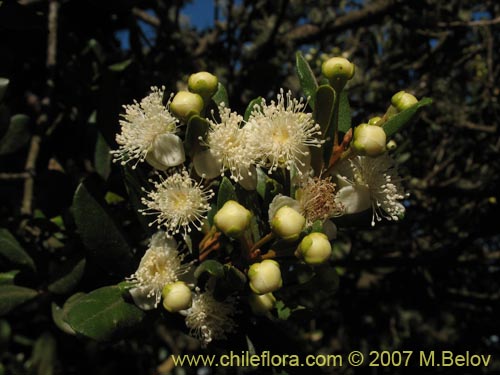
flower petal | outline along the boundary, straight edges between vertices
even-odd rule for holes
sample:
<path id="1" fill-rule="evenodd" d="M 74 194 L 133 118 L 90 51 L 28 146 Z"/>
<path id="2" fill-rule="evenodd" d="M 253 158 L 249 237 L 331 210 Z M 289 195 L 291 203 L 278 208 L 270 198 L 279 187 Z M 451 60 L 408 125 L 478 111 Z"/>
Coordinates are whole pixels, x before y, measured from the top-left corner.
<path id="1" fill-rule="evenodd" d="M 205 150 L 195 154 L 193 158 L 193 163 L 196 173 L 200 176 L 202 176 L 207 179 L 213 179 L 221 174 L 221 164 L 215 157 L 210 150 Z"/>
<path id="2" fill-rule="evenodd" d="M 155 168 L 162 170 L 182 164 L 185 160 L 185 153 L 182 141 L 176 134 L 162 134 L 157 136 L 153 142 L 151 151 L 148 154 L 146 160 Z M 155 165 L 163 166 L 163 168 L 157 168 Z"/>
<path id="3" fill-rule="evenodd" d="M 371 207 L 371 199 L 369 190 L 366 186 L 358 185 L 352 185 L 341 188 L 337 194 L 337 200 L 341 203 L 344 208 L 344 214 L 352 214 L 356 213 L 361 212 Z"/>

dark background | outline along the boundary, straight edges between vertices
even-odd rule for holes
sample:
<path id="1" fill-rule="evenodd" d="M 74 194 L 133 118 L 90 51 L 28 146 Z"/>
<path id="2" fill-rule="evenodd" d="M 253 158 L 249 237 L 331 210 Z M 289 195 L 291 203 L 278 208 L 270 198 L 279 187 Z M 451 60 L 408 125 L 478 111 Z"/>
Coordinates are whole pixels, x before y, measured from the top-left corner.
<path id="1" fill-rule="evenodd" d="M 395 154 L 408 194 L 406 219 L 396 225 L 389 223 L 341 230 L 338 240 L 340 283 L 336 297 L 322 300 L 319 294 L 314 312 L 300 313 L 275 324 L 261 320 L 249 322 L 257 352 L 267 348 L 288 353 L 346 353 L 352 350 L 448 350 L 493 355 L 494 364 L 482 369 L 425 369 L 425 373 L 497 373 L 500 369 L 499 333 L 500 270 L 499 159 L 500 5 L 497 1 L 426 0 L 320 1 L 304 0 L 194 2 L 211 4 L 193 12 L 192 2 L 180 0 L 40 1 L 36 0 L 0 2 L 0 76 L 11 80 L 0 110 L 0 137 L 6 133 L 10 115 L 25 114 L 14 143 L 0 152 L 0 227 L 9 228 L 40 268 L 37 274 L 19 274 L 15 282 L 41 291 L 42 298 L 4 318 L 13 333 L 0 346 L 0 357 L 6 374 L 153 373 L 171 369 L 165 361 L 166 355 L 177 350 L 187 353 L 200 349 L 167 327 L 180 322 L 155 323 L 123 340 L 102 344 L 64 334 L 52 323 L 51 302 L 61 303 L 76 291 L 89 291 L 127 275 L 112 275 L 89 262 L 82 280 L 70 293 L 54 296 L 45 291 L 53 264 L 80 255 L 83 247 L 72 222 L 70 206 L 79 181 L 91 175 L 100 176 L 104 190 L 127 197 L 119 167 L 110 164 L 107 151 L 116 147 L 114 138 L 122 105 L 143 97 L 152 85 L 165 85 L 170 93 L 182 88 L 189 74 L 203 69 L 215 73 L 228 89 L 231 107 L 240 112 L 257 96 L 272 98 L 281 86 L 301 94 L 294 68 L 295 51 L 302 51 L 319 77 L 322 58 L 343 53 L 356 64 L 356 77 L 347 85 L 355 125 L 384 112 L 392 95 L 402 89 L 435 101 L 395 138 L 398 148 Z M 136 228 L 125 201 L 112 206 L 137 244 L 147 235 Z M 365 373 L 367 368 L 315 369 L 327 373 Z M 399 368 L 371 368 L 370 374 L 409 373 Z M 34 349 L 41 339 L 50 349 L 41 362 Z M 1 272 L 12 269 L 8 262 L 0 260 Z M 191 23 L 185 11 L 191 10 Z M 295 340 L 285 339 L 284 332 Z"/>

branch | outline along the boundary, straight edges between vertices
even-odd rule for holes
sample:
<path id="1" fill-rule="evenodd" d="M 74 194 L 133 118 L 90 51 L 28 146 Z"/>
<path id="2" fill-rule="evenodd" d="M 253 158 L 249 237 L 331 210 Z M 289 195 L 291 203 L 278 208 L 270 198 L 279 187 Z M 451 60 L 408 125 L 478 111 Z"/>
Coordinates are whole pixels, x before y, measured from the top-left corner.
<path id="1" fill-rule="evenodd" d="M 321 29 L 319 27 L 311 25 L 302 25 L 292 30 L 287 34 L 286 38 L 297 44 L 312 42 L 328 34 L 335 32 L 340 31 L 356 26 L 364 24 L 368 24 L 380 17 L 388 13 L 399 4 L 393 0 L 380 0 L 371 3 L 356 11 L 351 11 L 342 16 L 335 19 L 332 23 Z"/>
<path id="2" fill-rule="evenodd" d="M 154 16 L 139 8 L 135 7 L 133 8 L 132 9 L 132 14 L 141 20 L 152 26 L 156 27 L 160 27 L 161 23 L 160 19 Z"/>

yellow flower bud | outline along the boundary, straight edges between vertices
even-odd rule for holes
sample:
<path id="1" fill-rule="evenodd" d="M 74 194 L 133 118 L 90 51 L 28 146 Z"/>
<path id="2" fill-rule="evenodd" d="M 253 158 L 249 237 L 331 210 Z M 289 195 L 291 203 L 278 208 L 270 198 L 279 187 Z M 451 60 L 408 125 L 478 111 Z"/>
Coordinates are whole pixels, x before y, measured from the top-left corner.
<path id="1" fill-rule="evenodd" d="M 178 281 L 173 283 L 165 285 L 162 291 L 163 303 L 163 307 L 168 311 L 172 313 L 187 309 L 191 306 L 192 300 L 192 293 L 190 288 L 183 281 Z"/>
<path id="2" fill-rule="evenodd" d="M 369 118 L 368 125 L 376 125 L 382 118 L 379 116 L 375 116 L 377 117 L 374 117 L 370 119 Z"/>
<path id="3" fill-rule="evenodd" d="M 397 148 L 397 143 L 393 140 L 391 140 L 387 143 L 386 148 L 389 150 L 393 150 Z"/>
<path id="4" fill-rule="evenodd" d="M 170 109 L 173 114 L 181 120 L 186 121 L 193 115 L 199 115 L 203 109 L 204 103 L 202 97 L 198 94 L 185 91 L 180 91 L 175 95 L 170 104 Z"/>
<path id="5" fill-rule="evenodd" d="M 248 299 L 252 312 L 256 315 L 264 315 L 262 316 L 268 315 L 270 310 L 274 308 L 276 302 L 276 298 L 274 297 L 272 293 L 268 293 L 260 295 L 255 294 L 251 294 Z"/>
<path id="6" fill-rule="evenodd" d="M 298 212 L 292 208 L 288 206 L 283 206 L 277 210 L 274 216 L 271 221 L 271 228 L 274 233 L 279 237 L 285 240 L 289 241 L 293 241 L 298 239 L 300 234 L 304 227 L 306 220 L 303 215 Z"/>
<path id="7" fill-rule="evenodd" d="M 208 72 L 203 71 L 191 75 L 188 80 L 188 87 L 191 92 L 199 94 L 203 99 L 209 99 L 217 91 L 218 85 L 218 78 L 214 75 Z"/>
<path id="8" fill-rule="evenodd" d="M 322 72 L 325 77 L 329 80 L 331 84 L 337 92 L 342 90 L 348 80 L 352 79 L 354 75 L 355 71 L 355 65 L 348 60 L 342 57 L 334 57 L 329 59 L 322 64 Z"/>
<path id="9" fill-rule="evenodd" d="M 386 134 L 384 130 L 380 127 L 366 124 L 361 124 L 355 128 L 353 137 L 352 148 L 360 155 L 365 155 L 373 157 L 381 154 L 385 152 L 386 148 Z"/>
<path id="10" fill-rule="evenodd" d="M 263 294 L 270 293 L 282 287 L 282 279 L 279 265 L 275 260 L 266 259 L 259 263 L 255 263 L 251 265 L 248 271 L 248 276 L 250 283 L 250 287 L 255 294 Z"/>
<path id="11" fill-rule="evenodd" d="M 214 225 L 228 237 L 236 238 L 240 237 L 248 227 L 252 216 L 251 212 L 234 200 L 229 200 L 224 205 L 216 214 L 214 217 Z"/>
<path id="12" fill-rule="evenodd" d="M 318 232 L 313 232 L 302 239 L 295 253 L 296 256 L 303 259 L 306 263 L 314 265 L 321 264 L 325 262 L 329 259 L 332 252 L 332 247 L 326 235 L 322 233 Z"/>
<path id="13" fill-rule="evenodd" d="M 404 91 L 400 91 L 394 95 L 393 96 L 391 100 L 392 105 L 400 112 L 409 108 L 415 104 L 419 102 L 418 101 L 415 96 Z"/>

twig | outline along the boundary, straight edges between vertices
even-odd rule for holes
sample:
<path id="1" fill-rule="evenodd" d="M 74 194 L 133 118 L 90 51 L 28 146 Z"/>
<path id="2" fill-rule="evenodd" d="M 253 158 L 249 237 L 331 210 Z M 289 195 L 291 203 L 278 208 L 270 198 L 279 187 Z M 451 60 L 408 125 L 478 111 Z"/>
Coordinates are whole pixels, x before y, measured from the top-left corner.
<path id="1" fill-rule="evenodd" d="M 500 16 L 490 20 L 463 21 L 444 22 L 440 22 L 436 25 L 443 28 L 450 27 L 468 27 L 485 26 L 492 25 L 500 23 Z"/>
<path id="2" fill-rule="evenodd" d="M 10 180 L 25 179 L 30 177 L 32 175 L 28 172 L 20 172 L 16 173 L 0 173 L 0 180 Z"/>
<path id="3" fill-rule="evenodd" d="M 156 27 L 160 27 L 161 23 L 160 19 L 154 16 L 139 8 L 135 7 L 133 8 L 132 9 L 132 14 L 141 20 L 152 26 Z"/>
<path id="4" fill-rule="evenodd" d="M 34 174 L 36 167 L 36 162 L 40 151 L 41 135 L 37 133 L 31 137 L 30 146 L 25 165 L 25 172 L 30 175 L 25 179 L 22 203 L 21 208 L 21 215 L 32 215 L 32 206 L 34 183 Z M 50 0 L 49 4 L 48 19 L 47 57 L 46 62 L 48 73 L 47 81 L 48 93 L 51 93 L 54 85 L 53 78 L 54 70 L 57 59 L 57 33 L 58 11 L 59 5 L 57 0 Z M 46 124 L 48 117 L 45 113 L 40 113 L 37 124 L 40 128 Z M 43 100 L 43 104 L 50 105 L 50 94 Z"/>

